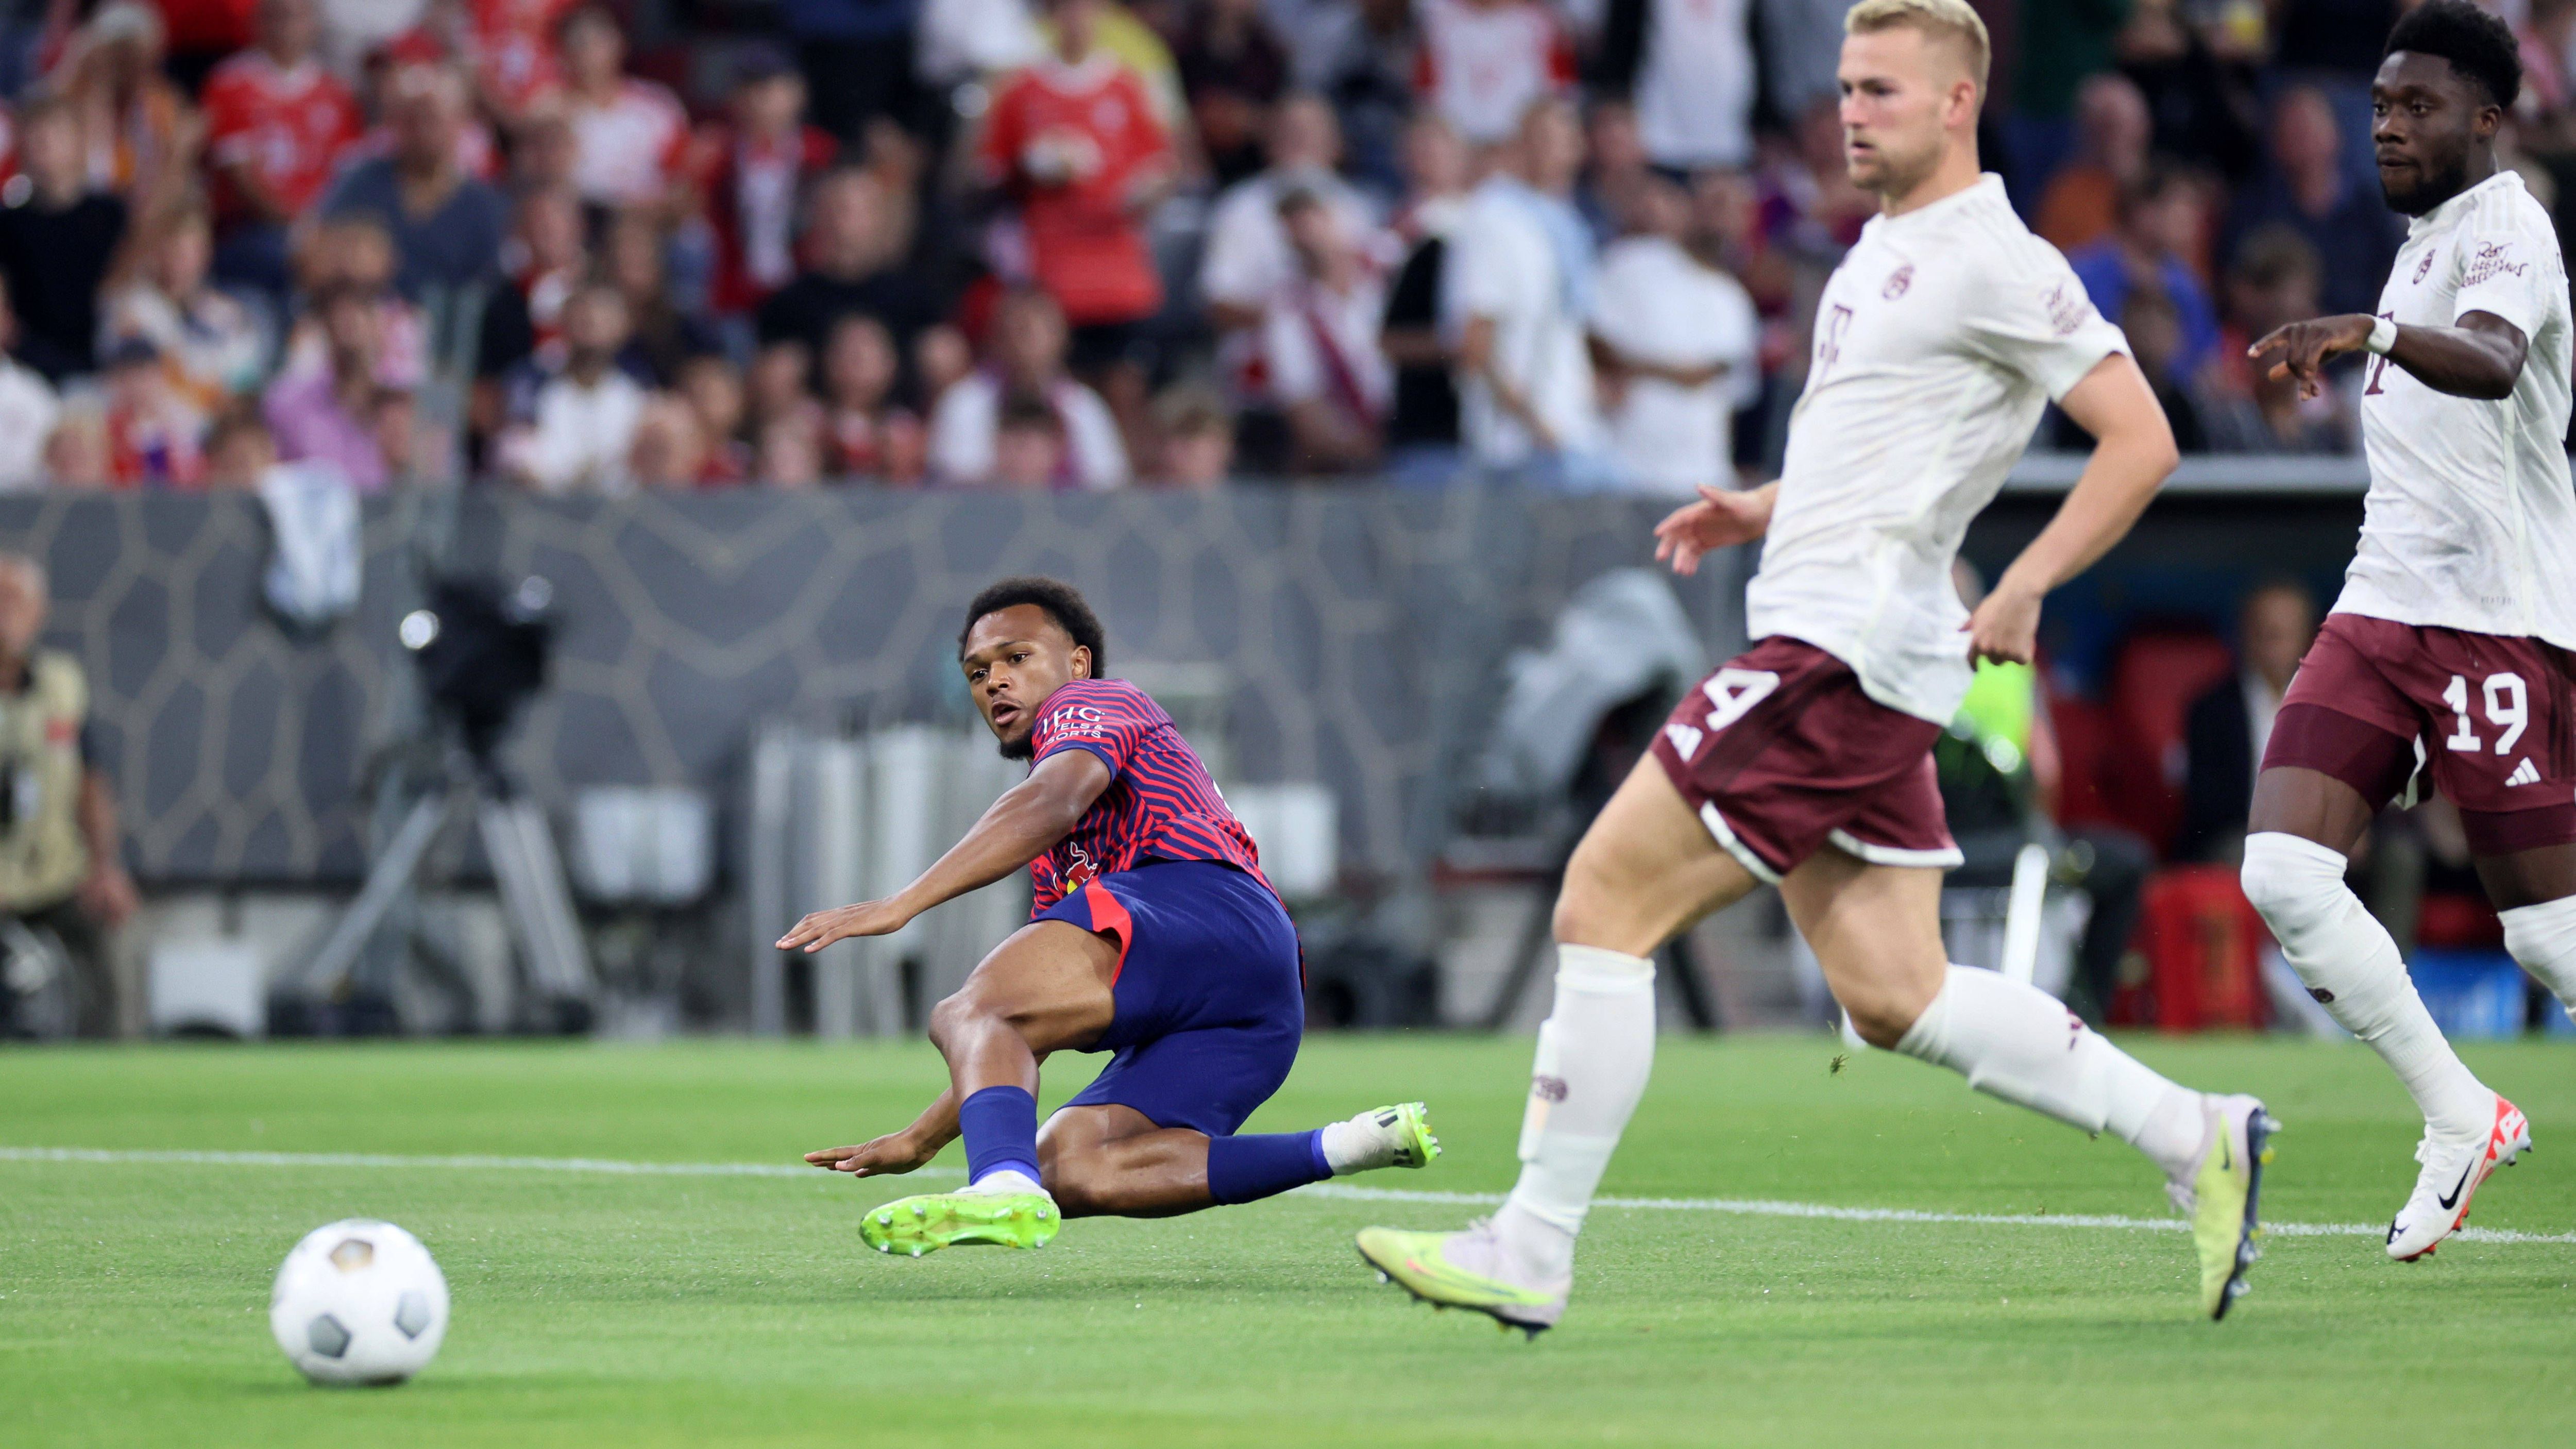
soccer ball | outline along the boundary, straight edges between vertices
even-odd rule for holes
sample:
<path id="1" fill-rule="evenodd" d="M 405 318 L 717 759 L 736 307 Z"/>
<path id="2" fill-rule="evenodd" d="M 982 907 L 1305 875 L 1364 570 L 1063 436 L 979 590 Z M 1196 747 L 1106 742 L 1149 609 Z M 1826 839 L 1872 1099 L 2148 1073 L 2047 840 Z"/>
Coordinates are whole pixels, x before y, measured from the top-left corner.
<path id="1" fill-rule="evenodd" d="M 448 1323 L 449 1297 L 444 1277 L 425 1247 L 406 1230 L 386 1222 L 352 1218 L 313 1230 L 287 1255 L 274 1284 L 270 1317 L 274 1340 L 297 1369 L 315 1383 L 385 1385 L 402 1382 L 426 1366 L 438 1350 Z"/>

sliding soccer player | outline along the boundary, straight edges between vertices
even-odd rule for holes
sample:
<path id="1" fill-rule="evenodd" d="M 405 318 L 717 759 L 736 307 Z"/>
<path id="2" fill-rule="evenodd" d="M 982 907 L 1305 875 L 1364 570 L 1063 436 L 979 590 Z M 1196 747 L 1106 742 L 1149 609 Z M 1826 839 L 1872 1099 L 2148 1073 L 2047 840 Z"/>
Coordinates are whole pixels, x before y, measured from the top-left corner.
<path id="1" fill-rule="evenodd" d="M 2501 914 L 2508 951 L 2562 1000 L 2576 1006 L 2576 633 L 2576 494 L 2563 444 L 2570 420 L 2571 322 L 2566 271 L 2549 212 L 2495 156 L 2494 139 L 2521 86 L 2518 42 L 2504 22 L 2458 0 L 2434 0 L 2398 20 L 2373 85 L 2374 141 L 2384 200 L 2412 221 L 2375 316 L 2345 315 L 2292 324 L 2256 342 L 2251 356 L 2316 395 L 2325 358 L 2366 351 L 2361 417 L 2370 477 L 2363 532 L 2342 593 L 2284 698 L 2255 787 L 2242 882 L 2313 997 L 2389 1063 L 2426 1117 L 2415 1186 L 2389 1225 L 2385 1251 L 2402 1262 L 2424 1257 L 2466 1220 L 2479 1185 L 2531 1144 L 2525 1116 L 2460 1062 L 2422 1004 L 2393 940 L 2345 884 L 2346 864 L 2378 810 L 2405 793 L 2420 767 L 2458 809 L 2483 887 Z"/>
<path id="2" fill-rule="evenodd" d="M 998 798 L 965 837 L 896 897 L 807 915 L 777 944 L 812 952 L 843 938 L 889 934 L 930 908 L 1027 866 L 1036 882 L 1033 915 L 932 1012 L 929 1035 L 947 1060 L 951 1086 L 907 1128 L 864 1144 L 810 1152 L 808 1162 L 864 1177 L 913 1171 L 962 1134 L 971 1178 L 963 1191 L 914 1196 L 868 1211 L 860 1229 L 869 1246 L 913 1256 L 958 1242 L 1043 1247 L 1066 1216 L 1166 1216 L 1266 1197 L 1328 1177 L 1388 1166 L 1422 1167 L 1439 1153 L 1421 1102 L 1381 1107 L 1309 1132 L 1236 1136 L 1237 1127 L 1287 1079 L 1303 1033 L 1301 958 L 1292 921 L 1259 868 L 1257 850 L 1168 716 L 1135 686 L 1102 677 L 1106 638 L 1097 617 L 1073 588 L 1050 579 L 1016 578 L 987 587 L 969 607 L 958 656 L 973 698 L 1006 757 L 1031 760 L 1029 778 Z M 1100 1075 L 1038 1129 L 1039 1063 L 1056 1050 L 1116 1053 Z"/>
<path id="3" fill-rule="evenodd" d="M 1711 489 L 1659 525 L 1659 553 L 1688 573 L 1707 550 L 1767 538 L 1747 607 L 1755 645 L 1694 689 L 1577 847 L 1554 916 L 1558 963 L 1554 1012 L 1541 1030 L 1514 1191 L 1493 1219 L 1456 1234 L 1363 1231 L 1361 1254 L 1420 1298 L 1479 1310 L 1533 1333 L 1557 1322 L 1568 1301 L 1575 1242 L 1604 1169 L 1647 1083 L 1655 1041 L 1652 955 L 1678 932 L 1767 882 L 1776 885 L 1854 1027 L 1870 1043 L 1953 1069 L 1992 1095 L 2135 1146 L 2154 1163 L 2195 1232 L 2203 1311 L 2222 1317 L 2252 1260 L 2260 1163 L 2272 1123 L 2256 1099 L 2187 1091 L 2135 1061 L 2029 983 L 1947 962 L 1937 912 L 1943 870 L 1961 859 L 1947 829 L 1929 752 L 1969 688 L 1971 656 L 2029 662 L 2043 596 L 2093 563 L 2126 533 L 2177 461 L 2169 426 L 2119 332 L 2096 312 L 2064 258 L 2014 216 L 1999 178 L 1979 173 L 1974 137 L 1989 59 L 1985 28 L 1964 0 L 1864 0 L 1849 11 L 1840 67 L 1848 172 L 1883 203 L 1820 296 L 1810 376 L 1792 419 L 1782 479 L 1746 494 Z M 1949 574 L 1969 521 L 1995 494 L 2051 397 L 2099 443 L 2063 507 L 1969 616 Z"/>

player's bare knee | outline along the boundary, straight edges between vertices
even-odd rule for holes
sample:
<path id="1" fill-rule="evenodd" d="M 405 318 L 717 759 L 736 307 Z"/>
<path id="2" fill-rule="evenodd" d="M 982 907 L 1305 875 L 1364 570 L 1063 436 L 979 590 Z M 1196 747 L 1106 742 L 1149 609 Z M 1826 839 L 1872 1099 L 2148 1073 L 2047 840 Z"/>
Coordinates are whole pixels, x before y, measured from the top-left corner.
<path id="1" fill-rule="evenodd" d="M 971 983 L 937 1004 L 929 1015 L 928 1032 L 929 1040 L 944 1053 L 983 1033 L 1006 1024 L 1001 1015 L 975 991 Z"/>
<path id="2" fill-rule="evenodd" d="M 1608 858 L 1612 852 L 1596 848 L 1589 837 L 1569 863 L 1552 914 L 1553 939 L 1562 944 L 1589 945 L 1641 954 L 1658 943 L 1642 939 L 1653 932 L 1656 908 L 1639 889 L 1633 874 Z"/>
<path id="3" fill-rule="evenodd" d="M 1854 1031 L 1871 1046 L 1883 1049 L 1893 1049 L 1929 1006 L 1929 999 L 1915 999 L 1915 994 L 1895 991 L 1871 991 L 1853 994 L 1844 1004 Z"/>

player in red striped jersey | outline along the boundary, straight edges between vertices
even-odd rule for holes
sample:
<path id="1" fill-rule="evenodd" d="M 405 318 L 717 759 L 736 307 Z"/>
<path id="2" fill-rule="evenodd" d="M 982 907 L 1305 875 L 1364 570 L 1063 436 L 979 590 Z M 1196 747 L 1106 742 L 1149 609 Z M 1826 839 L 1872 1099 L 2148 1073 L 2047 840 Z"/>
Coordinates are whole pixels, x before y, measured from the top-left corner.
<path id="1" fill-rule="evenodd" d="M 919 1254 L 960 1241 L 1042 1247 L 1065 1215 L 1163 1216 L 1258 1199 L 1331 1176 L 1386 1166 L 1422 1167 L 1439 1152 L 1420 1102 L 1378 1108 L 1306 1133 L 1237 1135 L 1236 1128 L 1286 1080 L 1303 1030 L 1302 980 L 1295 927 L 1259 867 L 1257 849 L 1168 715 L 1134 685 L 1104 678 L 1105 632 L 1076 590 L 1052 579 L 1019 578 L 991 585 L 969 607 L 958 656 L 979 710 L 1008 758 L 1031 760 L 1029 779 L 1001 796 L 962 840 L 896 897 L 807 915 L 778 944 L 813 951 L 843 938 L 893 933 L 930 907 L 1029 867 L 1036 887 L 1031 922 L 997 948 L 932 1015 L 929 1034 L 949 1063 L 951 1085 L 910 1127 L 863 1144 L 807 1153 L 809 1163 L 860 1176 L 912 1172 L 962 1135 L 971 1179 L 965 1191 L 915 1196 L 869 1211 L 861 1236 L 880 1251 Z M 1055 1050 L 1116 1053 L 1098 1077 L 1037 1130 L 1039 1063 Z"/>

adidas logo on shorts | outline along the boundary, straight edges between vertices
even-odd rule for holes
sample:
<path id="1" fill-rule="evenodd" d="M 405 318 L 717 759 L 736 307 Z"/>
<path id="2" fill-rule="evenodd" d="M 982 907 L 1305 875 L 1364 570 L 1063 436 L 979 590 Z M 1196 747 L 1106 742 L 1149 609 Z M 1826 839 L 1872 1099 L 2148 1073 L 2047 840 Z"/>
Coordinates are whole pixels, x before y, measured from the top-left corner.
<path id="1" fill-rule="evenodd" d="M 2529 758 L 2525 756 L 2503 782 L 2509 787 L 2539 784 L 2542 777 Z"/>

